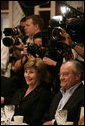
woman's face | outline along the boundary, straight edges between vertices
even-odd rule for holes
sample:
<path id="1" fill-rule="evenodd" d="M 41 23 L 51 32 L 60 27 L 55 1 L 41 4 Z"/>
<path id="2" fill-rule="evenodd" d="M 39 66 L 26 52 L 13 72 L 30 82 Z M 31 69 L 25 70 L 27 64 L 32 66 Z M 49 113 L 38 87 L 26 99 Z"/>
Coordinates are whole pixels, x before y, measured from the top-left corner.
<path id="1" fill-rule="evenodd" d="M 24 73 L 24 76 L 27 83 L 27 85 L 31 86 L 38 85 L 40 83 L 38 74 L 35 68 L 33 67 L 29 68 L 27 68 Z"/>

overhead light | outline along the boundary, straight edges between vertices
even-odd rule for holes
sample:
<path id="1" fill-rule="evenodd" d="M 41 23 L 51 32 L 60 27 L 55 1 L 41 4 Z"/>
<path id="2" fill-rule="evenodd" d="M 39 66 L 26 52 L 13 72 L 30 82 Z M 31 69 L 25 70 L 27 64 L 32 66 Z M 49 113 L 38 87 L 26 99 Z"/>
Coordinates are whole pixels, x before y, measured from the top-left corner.
<path id="1" fill-rule="evenodd" d="M 60 7 L 61 13 L 64 14 L 68 13 L 70 10 L 70 8 L 65 6 L 61 6 L 63 7 Z"/>
<path id="2" fill-rule="evenodd" d="M 63 20 L 63 16 L 61 15 L 57 16 L 54 16 L 51 18 L 57 21 L 60 22 Z"/>

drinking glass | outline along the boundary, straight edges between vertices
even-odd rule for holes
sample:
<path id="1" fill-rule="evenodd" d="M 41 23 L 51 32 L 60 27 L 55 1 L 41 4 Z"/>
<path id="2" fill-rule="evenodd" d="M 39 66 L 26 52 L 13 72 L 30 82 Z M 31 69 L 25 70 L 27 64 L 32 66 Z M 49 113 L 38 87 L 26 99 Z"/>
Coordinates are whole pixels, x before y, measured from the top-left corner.
<path id="1" fill-rule="evenodd" d="M 3 106 L 1 109 L 1 118 L 2 120 L 5 114 L 4 109 L 4 108 Z"/>
<path id="2" fill-rule="evenodd" d="M 15 110 L 15 106 L 13 105 L 5 105 L 4 108 L 5 113 L 6 117 L 6 123 L 9 124 L 11 123 L 11 120 L 14 114 Z"/>
<path id="3" fill-rule="evenodd" d="M 5 114 L 4 107 L 1 107 L 1 124 L 4 124 L 5 122 L 6 117 Z"/>
<path id="4" fill-rule="evenodd" d="M 55 118 L 56 121 L 58 125 L 64 125 L 67 120 L 67 110 L 59 110 L 61 111 L 56 111 Z"/>

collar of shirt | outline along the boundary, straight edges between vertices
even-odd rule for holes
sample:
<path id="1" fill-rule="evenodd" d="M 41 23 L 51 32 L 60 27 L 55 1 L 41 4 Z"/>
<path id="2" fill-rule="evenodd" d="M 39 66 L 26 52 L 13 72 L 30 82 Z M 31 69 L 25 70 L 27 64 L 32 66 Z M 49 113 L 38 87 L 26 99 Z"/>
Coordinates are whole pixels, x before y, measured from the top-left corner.
<path id="1" fill-rule="evenodd" d="M 33 43 L 33 39 L 32 38 L 28 38 L 26 42 L 26 44 L 31 43 Z"/>
<path id="2" fill-rule="evenodd" d="M 62 94 L 62 97 L 57 108 L 57 111 L 59 111 L 63 109 L 63 108 L 66 104 L 69 99 L 72 95 L 73 93 L 80 84 L 81 83 L 79 83 L 75 85 L 65 91 L 63 91 L 62 87 L 60 90 Z"/>
<path id="3" fill-rule="evenodd" d="M 70 93 L 71 95 L 81 83 L 79 83 L 75 85 L 65 91 L 64 92 L 62 88 L 60 88 L 60 93 L 61 91 L 62 95 Z"/>

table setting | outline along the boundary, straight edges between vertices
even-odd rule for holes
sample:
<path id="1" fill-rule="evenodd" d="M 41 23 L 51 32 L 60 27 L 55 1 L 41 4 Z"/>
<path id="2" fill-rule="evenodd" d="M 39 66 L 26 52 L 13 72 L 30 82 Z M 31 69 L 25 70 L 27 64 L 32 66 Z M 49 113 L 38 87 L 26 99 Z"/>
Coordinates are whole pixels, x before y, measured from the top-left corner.
<path id="1" fill-rule="evenodd" d="M 24 123 L 24 116 L 18 115 L 14 116 L 15 110 L 15 106 L 13 105 L 6 105 L 3 107 L 1 107 L 1 125 L 29 125 L 26 123 Z"/>
<path id="2" fill-rule="evenodd" d="M 57 125 L 73 125 L 75 123 L 71 122 L 68 122 L 67 119 L 67 114 L 68 114 L 67 110 L 59 110 L 61 111 L 56 111 L 55 115 L 55 119 L 57 123 Z"/>

